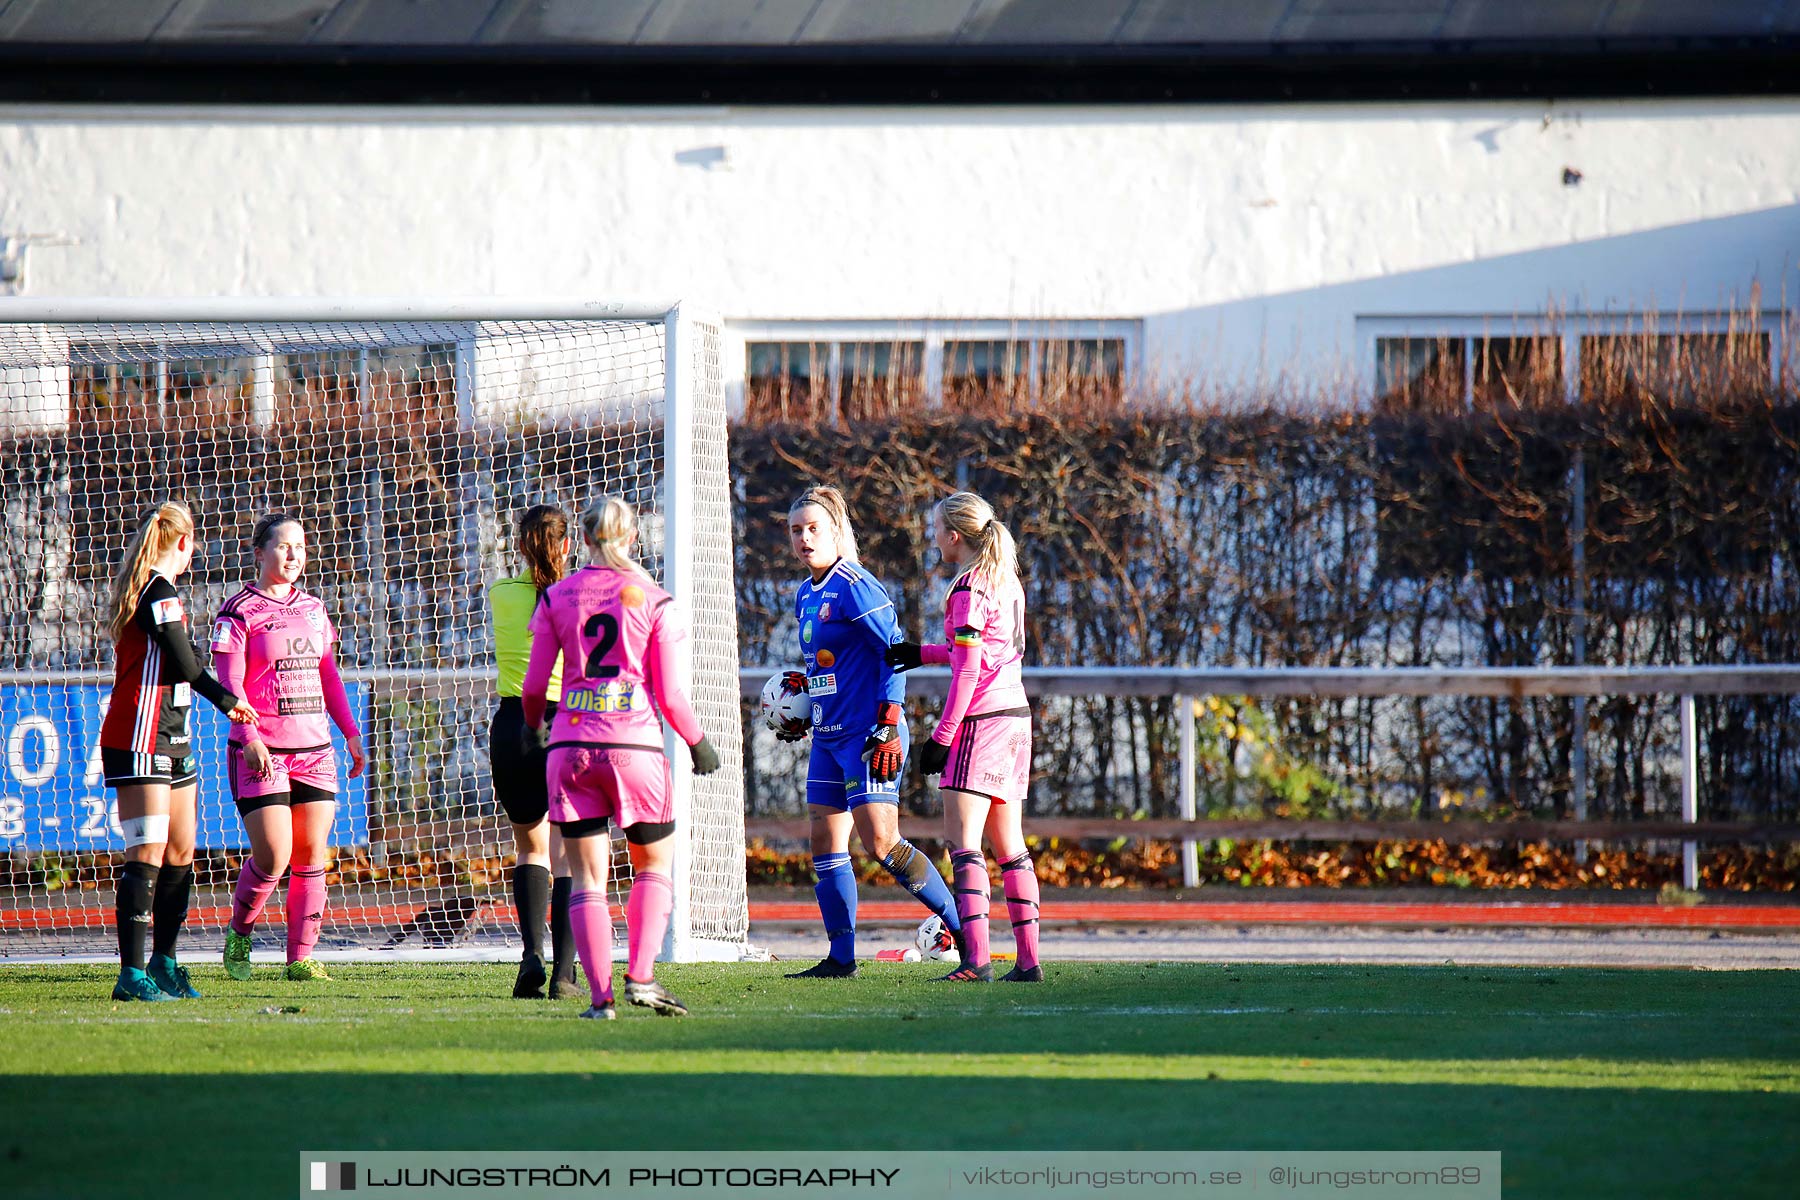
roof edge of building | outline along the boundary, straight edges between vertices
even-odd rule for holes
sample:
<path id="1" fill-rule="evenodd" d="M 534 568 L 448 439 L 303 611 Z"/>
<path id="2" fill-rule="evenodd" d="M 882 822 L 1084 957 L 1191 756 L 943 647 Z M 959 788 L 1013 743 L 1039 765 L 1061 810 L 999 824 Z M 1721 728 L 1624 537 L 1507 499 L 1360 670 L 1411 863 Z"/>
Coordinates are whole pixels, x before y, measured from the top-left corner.
<path id="1" fill-rule="evenodd" d="M 1248 44 L 970 47 L 871 44 L 795 46 L 646 46 L 552 45 L 336 46 L 219 42 L 72 44 L 0 42 L 0 103 L 655 105 L 914 105 L 1248 103 L 1490 100 L 1528 98 L 1650 98 L 1800 94 L 1800 36 L 1754 37 Z"/>

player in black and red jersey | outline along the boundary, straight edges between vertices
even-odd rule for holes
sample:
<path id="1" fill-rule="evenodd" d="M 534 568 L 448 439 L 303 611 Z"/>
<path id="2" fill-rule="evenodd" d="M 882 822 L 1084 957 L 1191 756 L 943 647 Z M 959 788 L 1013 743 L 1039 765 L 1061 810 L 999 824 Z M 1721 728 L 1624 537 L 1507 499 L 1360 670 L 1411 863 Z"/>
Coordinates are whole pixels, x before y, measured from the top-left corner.
<path id="1" fill-rule="evenodd" d="M 195 691 L 239 723 L 254 723 L 256 712 L 200 667 L 189 635 L 187 616 L 173 583 L 190 566 L 194 547 L 193 514 L 180 502 L 164 502 L 142 522 L 114 572 L 108 604 L 108 628 L 115 640 L 115 681 L 99 737 L 106 784 L 117 791 L 118 820 L 124 834 L 126 859 L 117 888 L 116 914 L 121 963 L 113 999 L 151 1001 L 198 997 L 185 970 L 175 960 L 175 947 L 191 894 L 196 824 L 196 769 L 189 725 L 190 700 Z M 145 927 L 152 926 L 153 956 L 146 971 Z"/>

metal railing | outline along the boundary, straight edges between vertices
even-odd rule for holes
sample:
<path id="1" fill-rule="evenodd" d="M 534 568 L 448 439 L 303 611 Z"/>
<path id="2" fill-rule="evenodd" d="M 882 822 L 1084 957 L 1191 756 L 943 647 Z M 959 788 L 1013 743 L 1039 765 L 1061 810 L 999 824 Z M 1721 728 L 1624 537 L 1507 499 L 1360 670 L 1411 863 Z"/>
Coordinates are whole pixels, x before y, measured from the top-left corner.
<path id="1" fill-rule="evenodd" d="M 1355 697 L 1460 696 L 1507 698 L 1563 696 L 1670 695 L 1678 697 L 1680 732 L 1680 822 L 1555 822 L 1553 831 L 1569 840 L 1668 836 L 1682 839 L 1684 886 L 1697 886 L 1697 841 L 1787 835 L 1788 829 L 1699 823 L 1695 696 L 1800 694 L 1800 663 L 1752 666 L 1425 668 L 1276 668 L 1036 667 L 1023 671 L 1027 692 L 1034 696 L 1170 697 L 1177 700 L 1179 745 L 1179 822 L 1130 822 L 1139 835 L 1181 836 L 1184 883 L 1198 883 L 1198 842 L 1224 836 L 1279 836 L 1280 823 L 1264 820 L 1197 821 L 1197 752 L 1193 700 L 1208 695 Z M 493 695 L 494 671 L 486 668 L 345 670 L 345 680 L 367 682 L 379 696 L 474 699 Z M 1416 833 L 1419 822 L 1339 821 L 1322 823 L 1321 837 L 1352 840 Z M 111 675 L 97 671 L 3 672 L 0 686 L 106 684 Z M 1466 831 L 1472 837 L 1511 837 L 1545 830 L 1544 823 L 1485 823 L 1431 824 L 1435 837 Z M 942 697 L 950 682 L 947 668 L 922 668 L 908 673 L 909 692 Z M 773 667 L 741 667 L 740 694 L 755 699 Z"/>
<path id="2" fill-rule="evenodd" d="M 1197 822 L 1197 753 L 1193 700 L 1208 695 L 1355 697 L 1425 696 L 1526 697 L 1646 695 L 1677 695 L 1680 727 L 1680 823 L 1633 822 L 1636 836 L 1683 835 L 1683 885 L 1692 890 L 1698 884 L 1697 833 L 1720 839 L 1782 830 L 1744 830 L 1699 824 L 1695 696 L 1800 694 L 1800 663 L 1754 666 L 1415 668 L 1272 668 L 1044 667 L 1024 669 L 1025 690 L 1032 696 L 1172 697 L 1177 701 L 1179 740 L 1179 822 L 1158 823 L 1158 831 Z M 1269 821 L 1209 821 L 1203 838 L 1181 831 L 1184 885 L 1199 883 L 1198 843 L 1210 836 L 1269 836 Z M 948 690 L 949 672 L 945 668 L 924 668 L 908 672 L 909 691 L 940 696 Z M 1394 836 L 1402 827 L 1385 822 L 1331 822 L 1329 837 Z M 1617 822 L 1556 822 L 1557 830 L 1573 840 L 1622 835 Z M 744 696 L 756 697 L 772 668 L 741 668 L 740 683 Z M 1520 830 L 1487 823 L 1486 837 L 1515 836 Z M 1450 826 L 1434 826 L 1442 837 Z"/>

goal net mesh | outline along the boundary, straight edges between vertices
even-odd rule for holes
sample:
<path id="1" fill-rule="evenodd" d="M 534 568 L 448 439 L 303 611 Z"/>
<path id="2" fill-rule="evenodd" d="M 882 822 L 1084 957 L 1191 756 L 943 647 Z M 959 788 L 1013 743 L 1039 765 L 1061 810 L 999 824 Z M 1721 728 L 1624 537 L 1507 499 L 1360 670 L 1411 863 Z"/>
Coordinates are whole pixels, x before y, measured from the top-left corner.
<path id="1" fill-rule="evenodd" d="M 677 337 L 692 418 L 666 427 L 667 343 L 663 321 L 0 324 L 0 728 L 8 755 L 0 785 L 0 956 L 107 953 L 113 944 L 113 888 L 123 846 L 113 794 L 103 784 L 96 736 L 112 683 L 113 649 L 103 615 L 113 566 L 142 517 L 164 498 L 186 501 L 197 519 L 194 565 L 178 583 L 203 664 L 212 615 L 252 574 L 247 536 L 261 513 L 291 511 L 306 525 L 310 557 L 300 586 L 322 598 L 341 634 L 337 652 L 370 759 L 363 777 L 349 780 L 340 739 L 340 800 L 333 826 L 323 950 L 501 949 L 517 940 L 510 891 L 513 834 L 494 798 L 487 743 L 496 683 L 487 587 L 523 568 L 513 549 L 517 516 L 532 503 L 556 503 L 573 518 L 597 495 L 620 495 L 640 511 L 640 561 L 659 581 L 671 572 L 665 553 L 686 554 L 684 607 L 694 630 L 691 697 L 724 767 L 696 780 L 675 760 L 684 880 L 672 950 L 678 957 L 727 956 L 747 935 L 735 604 L 718 328 L 684 317 Z M 202 701 L 191 714 L 199 771 L 196 887 L 185 946 L 192 957 L 215 949 L 247 842 L 223 772 L 226 719 Z M 284 905 L 278 888 L 260 926 L 259 951 L 279 947 Z M 622 905 L 631 867 L 616 839 L 612 899 Z M 664 496 L 674 494 L 692 529 L 666 529 Z M 693 464 L 684 479 L 665 478 L 669 460 Z M 687 438 L 686 453 L 671 456 L 669 438 Z"/>

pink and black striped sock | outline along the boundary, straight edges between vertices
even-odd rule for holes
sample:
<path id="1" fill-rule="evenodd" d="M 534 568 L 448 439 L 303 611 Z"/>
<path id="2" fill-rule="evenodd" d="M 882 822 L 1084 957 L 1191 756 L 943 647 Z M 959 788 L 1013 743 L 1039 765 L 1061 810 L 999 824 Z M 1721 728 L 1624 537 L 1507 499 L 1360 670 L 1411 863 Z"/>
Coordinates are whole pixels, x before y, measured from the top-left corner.
<path id="1" fill-rule="evenodd" d="M 951 858 L 957 905 L 970 958 L 964 965 L 980 967 L 990 962 L 990 923 L 991 885 L 984 857 L 979 849 L 952 851 Z"/>
<path id="2" fill-rule="evenodd" d="M 1017 949 L 1017 968 L 1026 971 L 1039 964 L 1039 884 L 1028 852 L 1002 863 L 1002 880 Z"/>

